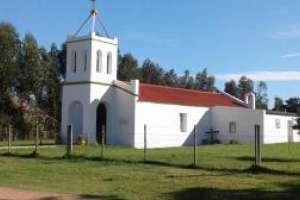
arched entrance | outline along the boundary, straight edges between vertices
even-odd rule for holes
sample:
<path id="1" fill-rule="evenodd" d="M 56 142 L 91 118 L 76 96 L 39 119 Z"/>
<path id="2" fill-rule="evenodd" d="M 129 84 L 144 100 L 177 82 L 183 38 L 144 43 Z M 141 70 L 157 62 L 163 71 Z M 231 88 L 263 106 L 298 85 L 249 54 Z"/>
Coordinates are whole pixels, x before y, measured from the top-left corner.
<path id="1" fill-rule="evenodd" d="M 96 126 L 96 139 L 98 144 L 101 144 L 103 138 L 105 145 L 107 142 L 107 109 L 105 105 L 106 104 L 100 103 L 97 108 Z"/>
<path id="2" fill-rule="evenodd" d="M 79 135 L 83 134 L 83 108 L 82 103 L 78 101 L 75 101 L 71 103 L 69 109 L 68 125 L 72 125 L 73 129 L 73 142 L 76 143 Z"/>

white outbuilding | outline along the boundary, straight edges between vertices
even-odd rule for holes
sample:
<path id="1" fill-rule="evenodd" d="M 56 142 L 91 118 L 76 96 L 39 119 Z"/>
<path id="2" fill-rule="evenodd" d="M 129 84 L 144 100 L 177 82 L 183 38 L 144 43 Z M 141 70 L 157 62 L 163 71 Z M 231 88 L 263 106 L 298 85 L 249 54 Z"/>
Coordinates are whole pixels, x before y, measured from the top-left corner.
<path id="1" fill-rule="evenodd" d="M 145 127 L 147 132 L 147 144 L 148 148 L 173 147 L 193 144 L 193 132 L 195 128 L 197 143 L 202 144 L 213 138 L 211 133 L 215 133 L 213 139 L 224 143 L 228 143 L 234 140 L 240 143 L 253 143 L 254 137 L 254 126 L 259 124 L 263 143 L 300 142 L 299 134 L 291 128 L 295 123 L 296 116 L 292 114 L 273 112 L 255 109 L 255 96 L 251 94 L 247 95 L 245 102 L 221 91 L 211 91 L 211 92 L 153 85 L 141 83 L 137 80 L 126 82 L 117 80 L 118 39 L 96 33 L 94 26 L 94 21 L 97 14 L 96 10 L 92 10 L 90 18 L 93 18 L 91 33 L 85 36 L 69 36 L 66 42 L 67 52 L 66 76 L 63 83 L 61 132 L 63 140 L 66 141 L 68 124 L 73 126 L 73 139 L 76 143 L 79 136 L 84 137 L 89 144 L 99 143 L 104 137 L 105 143 L 113 145 L 125 145 L 141 149 L 144 145 Z"/>

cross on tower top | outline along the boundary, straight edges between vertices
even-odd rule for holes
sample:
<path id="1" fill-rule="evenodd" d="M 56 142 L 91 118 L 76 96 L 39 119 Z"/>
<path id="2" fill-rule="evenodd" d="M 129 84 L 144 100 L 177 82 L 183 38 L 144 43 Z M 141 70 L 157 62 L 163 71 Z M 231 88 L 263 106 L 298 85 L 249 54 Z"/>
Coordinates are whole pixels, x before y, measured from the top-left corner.
<path id="1" fill-rule="evenodd" d="M 90 32 L 92 33 L 96 33 L 101 35 L 103 35 L 99 32 L 96 31 L 100 29 L 97 29 L 96 24 L 97 22 L 98 28 L 100 27 L 104 36 L 109 37 L 109 35 L 105 27 L 101 21 L 98 15 L 99 12 L 98 12 L 96 4 L 96 0 L 90 0 L 92 4 L 92 10 L 91 10 L 89 15 L 86 20 L 82 23 L 78 30 L 75 32 L 74 36 L 76 36 L 80 33 L 84 26 L 90 22 Z"/>
<path id="2" fill-rule="evenodd" d="M 98 13 L 98 11 L 96 7 L 96 0 L 91 0 L 92 4 L 92 8 L 91 13 L 92 16 L 96 16 Z"/>
<path id="3" fill-rule="evenodd" d="M 91 32 L 96 32 L 95 27 L 97 13 L 96 4 L 96 0 L 91 0 L 92 2 L 93 7 L 91 11 L 92 22 L 91 27 Z"/>

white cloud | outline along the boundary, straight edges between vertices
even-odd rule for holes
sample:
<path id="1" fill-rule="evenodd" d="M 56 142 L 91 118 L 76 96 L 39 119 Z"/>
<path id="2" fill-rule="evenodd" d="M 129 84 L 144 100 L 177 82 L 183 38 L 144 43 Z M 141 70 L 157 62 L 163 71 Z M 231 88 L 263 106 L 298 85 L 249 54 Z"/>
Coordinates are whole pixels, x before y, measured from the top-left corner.
<path id="1" fill-rule="evenodd" d="M 289 30 L 283 31 L 278 31 L 272 34 L 272 37 L 276 39 L 291 39 L 300 38 L 300 29 L 298 28 L 294 28 Z"/>
<path id="2" fill-rule="evenodd" d="M 246 76 L 251 79 L 255 81 L 299 81 L 300 79 L 300 71 L 276 71 L 278 72 L 270 71 L 260 71 L 256 72 L 242 73 L 220 74 L 216 75 L 215 77 L 220 80 L 226 80 L 224 81 L 233 80 L 239 80 L 242 75 Z"/>
<path id="3" fill-rule="evenodd" d="M 297 53 L 291 53 L 282 55 L 282 58 L 287 58 L 300 57 L 300 52 L 295 52 Z"/>

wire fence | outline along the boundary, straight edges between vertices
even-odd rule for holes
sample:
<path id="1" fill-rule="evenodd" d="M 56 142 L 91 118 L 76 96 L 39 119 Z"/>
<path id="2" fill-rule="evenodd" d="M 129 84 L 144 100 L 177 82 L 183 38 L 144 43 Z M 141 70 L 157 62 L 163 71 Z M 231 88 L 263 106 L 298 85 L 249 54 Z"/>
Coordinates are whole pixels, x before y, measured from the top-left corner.
<path id="1" fill-rule="evenodd" d="M 57 144 L 58 140 L 58 129 L 56 128 L 49 128 L 44 124 L 40 124 L 36 123 L 36 125 L 29 130 L 28 129 L 24 135 L 24 131 L 20 130 L 19 130 L 10 125 L 3 125 L 0 130 L 0 148 L 2 149 L 6 148 L 10 150 L 10 149 L 17 148 L 25 148 L 34 147 L 37 145 L 45 146 L 46 145 L 53 145 Z"/>
<path id="2" fill-rule="evenodd" d="M 63 152 L 62 157 L 71 158 L 75 155 L 90 157 L 89 152 L 100 160 L 109 160 L 116 161 L 120 160 L 128 162 L 139 162 L 149 164 L 157 164 L 165 166 L 170 166 L 194 168 L 207 169 L 224 169 L 229 170 L 246 169 L 266 167 L 279 170 L 283 170 L 292 168 L 293 164 L 299 164 L 300 160 L 300 144 L 286 141 L 286 143 L 280 144 L 265 144 L 262 136 L 260 127 L 257 125 L 253 127 L 253 134 L 249 136 L 249 144 L 241 144 L 238 142 L 229 144 L 230 139 L 226 141 L 226 144 L 214 144 L 213 141 L 218 140 L 220 134 L 213 130 L 204 133 L 198 132 L 196 125 L 189 137 L 189 141 L 185 147 L 165 148 L 153 148 L 153 144 L 158 140 L 156 139 L 145 124 L 142 136 L 143 143 L 140 149 L 124 148 L 115 147 L 105 144 L 105 138 L 101 137 L 101 141 L 97 146 L 89 147 L 82 147 L 78 145 L 74 145 L 73 132 L 72 126 L 68 127 L 67 141 L 65 145 L 58 146 Z M 11 127 L 2 127 L 1 132 L 0 150 L 9 153 L 13 153 L 19 148 L 28 148 L 32 149 L 32 154 L 38 156 L 39 149 L 44 146 L 53 146 L 57 143 L 55 131 L 45 130 L 38 126 L 33 129 L 34 133 L 30 139 L 20 140 L 17 134 Z M 168 139 L 172 133 L 155 133 L 161 138 Z M 279 137 L 275 135 L 273 136 L 268 136 L 270 141 L 275 141 Z M 211 140 L 207 144 L 206 140 Z M 213 138 L 210 134 L 214 134 Z"/>

